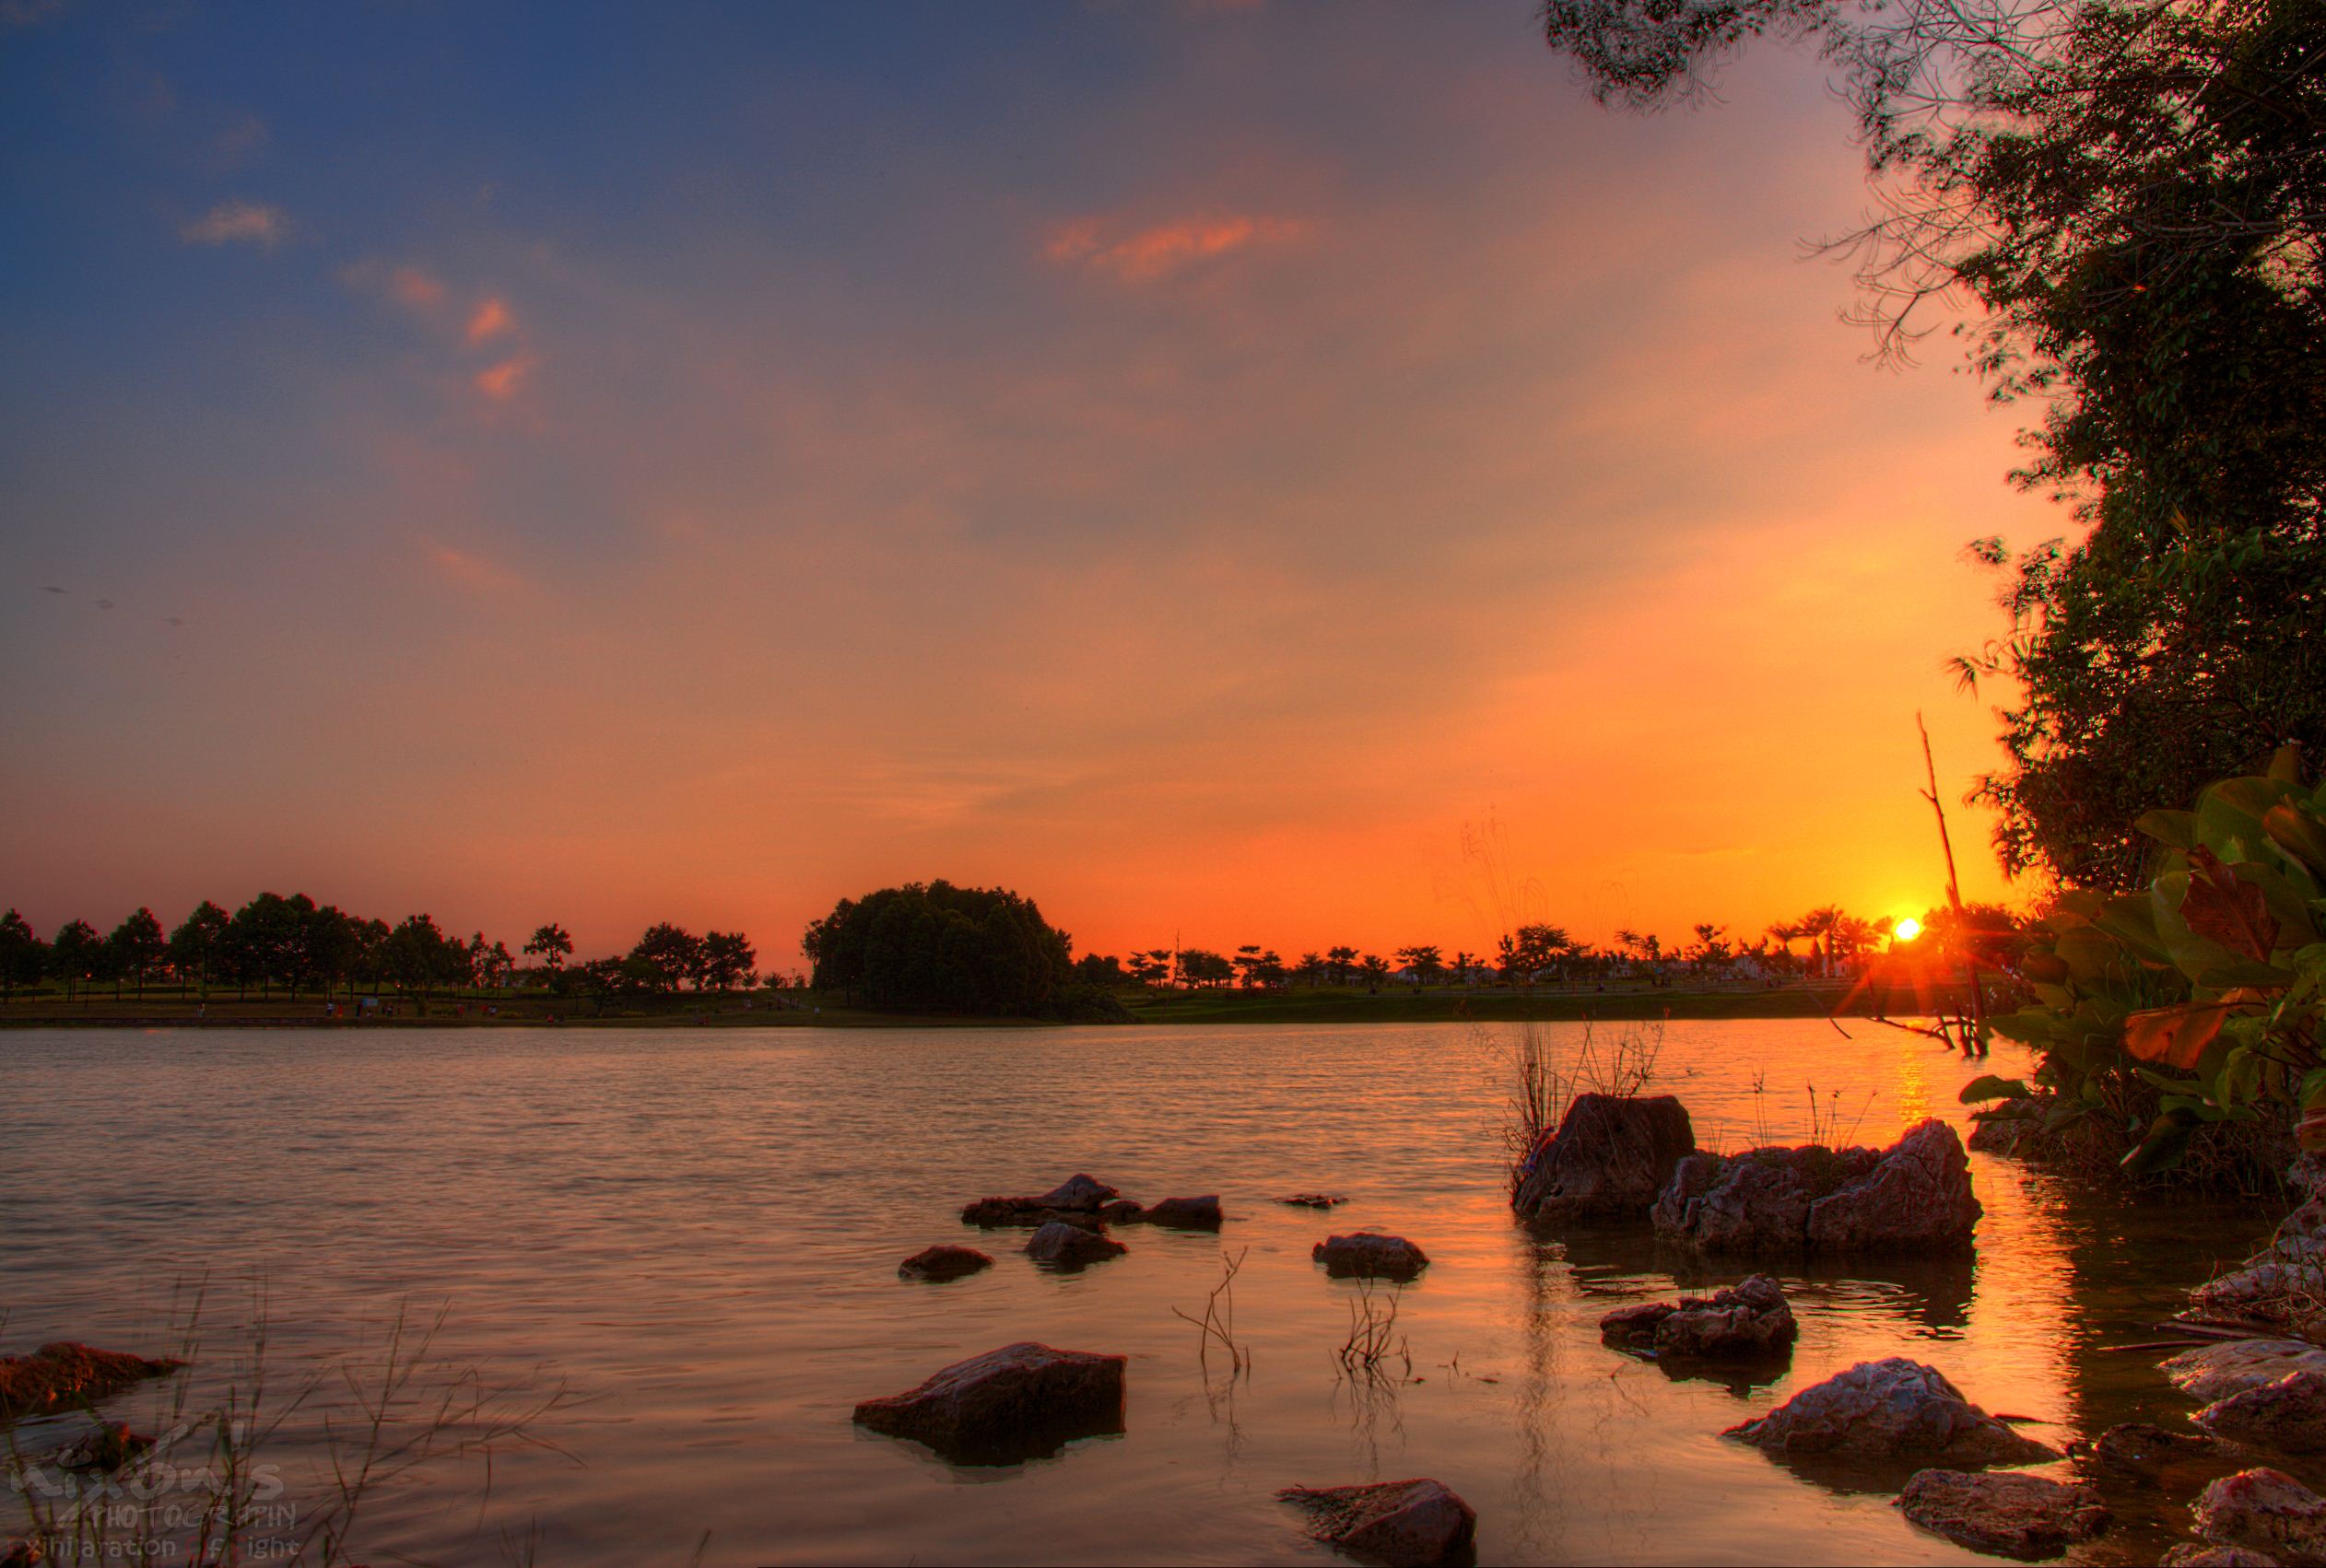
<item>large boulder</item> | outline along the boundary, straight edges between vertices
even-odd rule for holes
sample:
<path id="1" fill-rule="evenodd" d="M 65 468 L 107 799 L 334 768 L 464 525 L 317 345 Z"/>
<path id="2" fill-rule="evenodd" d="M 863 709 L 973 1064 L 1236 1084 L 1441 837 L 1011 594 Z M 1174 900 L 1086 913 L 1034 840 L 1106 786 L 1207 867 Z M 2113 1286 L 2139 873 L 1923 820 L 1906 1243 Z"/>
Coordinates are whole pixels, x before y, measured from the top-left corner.
<path id="1" fill-rule="evenodd" d="M 1968 1250 L 1982 1207 L 1972 1193 L 1966 1153 L 1955 1129 L 1934 1118 L 1922 1121 L 1883 1154 L 1871 1171 L 1848 1182 L 1813 1205 L 1808 1221 L 1808 1243 L 1812 1251 L 1850 1254 L 1905 1251 L 1926 1254 Z"/>
<path id="2" fill-rule="evenodd" d="M 1752 1359 L 1780 1356 L 1789 1351 L 1797 1335 L 1797 1322 L 1780 1288 L 1768 1275 L 1755 1274 L 1733 1288 L 1719 1290 L 1710 1299 L 1683 1298 L 1675 1303 L 1658 1302 L 1620 1309 L 1601 1318 L 1603 1340 L 1611 1345 L 1675 1359 Z"/>
<path id="3" fill-rule="evenodd" d="M 2204 1406 L 2190 1418 L 2196 1425 L 2216 1435 L 2248 1443 L 2264 1444 L 2288 1454 L 2308 1454 L 2326 1450 L 2326 1371 L 2297 1370 L 2268 1383 L 2247 1388 Z"/>
<path id="4" fill-rule="evenodd" d="M 1312 1258 L 1323 1265 L 1328 1276 L 1381 1278 L 1402 1282 L 1415 1279 L 1430 1261 L 1418 1246 L 1404 1238 L 1361 1231 L 1353 1235 L 1331 1236 L 1312 1246 Z"/>
<path id="5" fill-rule="evenodd" d="M 1524 1162 L 1511 1203 L 1521 1218 L 1550 1222 L 1636 1220 L 1647 1215 L 1678 1163 L 1696 1150 L 1689 1113 L 1674 1096 L 1632 1097 L 1590 1093 L 1574 1097 L 1556 1131 L 1540 1142 Z"/>
<path id="6" fill-rule="evenodd" d="M 903 1261 L 897 1270 L 900 1278 L 936 1281 L 950 1281 L 972 1274 L 992 1266 L 993 1259 L 988 1255 L 973 1248 L 936 1244 Z"/>
<path id="7" fill-rule="evenodd" d="M 905 1394 L 862 1402 L 854 1410 L 854 1422 L 881 1433 L 920 1441 L 955 1463 L 1007 1464 L 1052 1453 L 1074 1438 L 1122 1431 L 1125 1357 L 1060 1350 L 1025 1340 L 949 1365 Z"/>
<path id="8" fill-rule="evenodd" d="M 2035 1463 L 2061 1457 L 2057 1450 L 2024 1435 L 1971 1403 L 1937 1369 L 1902 1357 L 1860 1363 L 1798 1394 L 1773 1412 L 1731 1429 L 1724 1434 L 1771 1452 L 1794 1455 L 1826 1455 L 1871 1459 L 1927 1458 L 1956 1469 Z"/>
<path id="9" fill-rule="evenodd" d="M 1925 1469 L 1912 1476 L 1895 1504 L 1912 1523 L 1978 1550 L 2026 1559 L 2055 1555 L 2070 1545 L 2094 1538 L 2106 1528 L 2111 1516 L 2093 1487 L 2017 1473 L 1980 1474 L 1947 1469 Z"/>
<path id="10" fill-rule="evenodd" d="M 1734 1156 L 1695 1155 L 1680 1162 L 1651 1212 L 1659 1234 L 1712 1254 L 1911 1254 L 1923 1257 L 1968 1251 L 1981 1207 L 1971 1192 L 1967 1157 L 1952 1127 L 1932 1118 L 1918 1125 L 1886 1151 L 1815 1147 L 1755 1149 Z"/>
<path id="11" fill-rule="evenodd" d="M 2203 1403 L 2212 1403 L 2273 1382 L 2292 1373 L 2302 1371 L 2326 1372 L 2326 1349 L 2302 1341 L 2286 1340 L 2223 1340 L 2185 1351 L 2159 1363 L 2161 1372 L 2185 1395 Z"/>
<path id="12" fill-rule="evenodd" d="M 2198 1533 L 2215 1547 L 2257 1552 L 2287 1568 L 2326 1564 L 2326 1500 L 2275 1469 L 2253 1468 L 2214 1480 L 2206 1486 L 2191 1507 Z"/>
<path id="13" fill-rule="evenodd" d="M 1289 1487 L 1277 1492 L 1279 1499 L 1302 1508 L 1310 1515 L 1304 1531 L 1311 1538 L 1390 1568 L 1431 1568 L 1474 1561 L 1475 1512 L 1457 1494 L 1438 1480 L 1426 1479 L 1325 1488 Z"/>
<path id="14" fill-rule="evenodd" d="M 154 1359 L 98 1349 L 75 1341 L 57 1341 L 43 1345 L 30 1355 L 0 1357 L 0 1421 L 53 1414 L 94 1404 L 142 1380 L 172 1373 L 185 1363 L 171 1358 Z"/>
<path id="15" fill-rule="evenodd" d="M 1191 1198 L 1166 1198 L 1154 1204 L 1123 1215 L 1125 1222 L 1142 1223 L 1170 1228 L 1196 1230 L 1219 1230 L 1224 1223 L 1224 1211 L 1219 1199 L 1216 1194 Z"/>
<path id="16" fill-rule="evenodd" d="M 1103 1235 L 1065 1223 L 1053 1222 L 1038 1228 L 1029 1239 L 1025 1250 L 1035 1261 L 1072 1269 L 1124 1254 L 1127 1246 Z"/>

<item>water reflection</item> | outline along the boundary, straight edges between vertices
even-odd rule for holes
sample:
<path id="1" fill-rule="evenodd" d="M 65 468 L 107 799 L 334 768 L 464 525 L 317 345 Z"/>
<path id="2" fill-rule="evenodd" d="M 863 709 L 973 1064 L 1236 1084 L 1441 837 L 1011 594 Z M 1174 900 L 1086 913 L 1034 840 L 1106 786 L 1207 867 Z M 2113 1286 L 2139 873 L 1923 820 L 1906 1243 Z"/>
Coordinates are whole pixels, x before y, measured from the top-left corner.
<path id="1" fill-rule="evenodd" d="M 1790 1365 L 1709 1381 L 1603 1346 L 1597 1320 L 1620 1304 L 1733 1284 L 1753 1265 L 1661 1249 L 1645 1228 L 1541 1235 L 1514 1224 L 1503 1199 L 1494 1124 L 1505 1087 L 1498 1041 L 1457 1026 L 720 1035 L 523 1032 L 463 1036 L 15 1035 L 0 1040 L 0 1103 L 42 1107 L 0 1143 L 0 1277 L 7 1281 L 7 1347 L 67 1337 L 144 1344 L 170 1280 L 263 1268 L 286 1356 L 327 1355 L 379 1305 L 416 1292 L 452 1294 L 453 1351 L 481 1364 L 544 1361 L 596 1400 L 559 1442 L 588 1468 L 530 1453 L 497 1460 L 491 1497 L 412 1486 L 382 1500 L 367 1559 L 470 1560 L 472 1531 L 541 1528 L 540 1559 L 586 1565 L 683 1560 L 709 1527 L 708 1563 L 1306 1560 L 1275 1488 L 1435 1474 L 1478 1507 L 1483 1561 L 1961 1562 L 1970 1554 L 1915 1531 L 1850 1477 L 1804 1476 L 1718 1434 L 1859 1360 L 1911 1354 L 2055 1445 L 2129 1418 L 2178 1425 L 2187 1411 L 2145 1355 L 2112 1353 L 2268 1227 L 2266 1211 L 2130 1209 L 1979 1155 L 1972 1176 L 1986 1211 L 1972 1259 L 1774 1264 L 1802 1326 Z M 910 1387 L 934 1368 L 1020 1339 L 1130 1356 L 1126 1433 L 1018 1466 L 974 1471 L 852 1426 L 853 1402 Z M 1671 1024 L 1665 1071 L 1709 1143 L 1755 1126 L 1755 1079 L 1870 1096 L 1859 1139 L 1885 1142 L 1926 1112 L 1959 1119 L 1956 1090 L 1983 1068 L 1909 1035 L 1848 1041 L 1819 1021 Z M 1040 1190 L 1085 1169 L 1141 1198 L 1217 1189 L 1229 1211 L 1224 1237 L 1124 1231 L 1130 1252 L 1078 1275 L 1046 1273 L 1012 1247 L 979 1276 L 930 1289 L 898 1281 L 897 1261 L 931 1242 L 961 1240 L 959 1204 L 984 1192 Z M 1317 1239 L 1360 1227 L 1410 1235 L 1436 1260 L 1398 1307 L 1413 1365 L 1386 1385 L 1352 1382 L 1333 1354 L 1348 1331 L 1347 1293 L 1310 1261 Z M 2182 1495 L 2109 1482 L 2121 1524 L 2075 1559 L 2152 1562 L 2187 1521 Z M 1237 1281 L 1236 1335 L 1255 1355 L 1250 1377 L 1224 1377 L 1181 1319 L 1221 1280 L 1221 1246 L 1251 1250 Z M 1347 1210 L 1286 1209 L 1285 1192 L 1345 1192 Z M 1098 1059 L 1105 1091 L 1065 1094 Z"/>

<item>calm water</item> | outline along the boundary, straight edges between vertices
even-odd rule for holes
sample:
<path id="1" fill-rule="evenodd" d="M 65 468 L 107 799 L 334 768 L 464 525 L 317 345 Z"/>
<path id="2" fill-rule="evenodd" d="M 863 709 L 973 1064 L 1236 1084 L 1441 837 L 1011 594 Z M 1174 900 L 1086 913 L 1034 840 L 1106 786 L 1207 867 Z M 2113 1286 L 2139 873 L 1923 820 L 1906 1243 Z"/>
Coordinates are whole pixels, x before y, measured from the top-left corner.
<path id="1" fill-rule="evenodd" d="M 359 1541 L 373 1561 L 507 1562 L 530 1530 L 541 1562 L 623 1564 L 703 1562 L 1318 1562 L 1275 1488 L 1434 1474 L 1474 1504 L 1486 1562 L 1968 1562 L 1969 1554 L 1905 1526 L 1885 1497 L 1801 1476 L 1715 1433 L 1855 1360 L 1897 1352 L 1933 1362 L 1988 1408 L 2033 1417 L 2054 1444 L 2134 1415 L 2181 1411 L 2146 1355 L 2109 1354 L 2268 1227 L 2268 1214 L 2102 1203 L 2005 1163 L 1972 1156 L 1984 1218 L 1973 1263 L 1786 1278 L 1803 1323 L 1791 1373 L 1756 1388 L 1675 1378 L 1601 1347 L 1594 1323 L 1613 1304 L 1671 1291 L 1678 1261 L 1633 1238 L 1538 1240 L 1509 1219 L 1496 1134 L 1510 1033 L 1439 1026 L 1007 1031 L 5 1034 L 0 1044 L 0 1341 L 14 1351 L 59 1336 L 164 1350 L 170 1288 L 207 1274 L 205 1346 L 227 1343 L 264 1281 L 271 1361 L 281 1375 L 379 1339 L 399 1303 L 450 1305 L 441 1354 L 511 1383 L 564 1382 L 588 1398 L 544 1425 L 560 1449 L 499 1455 L 483 1505 L 481 1469 L 453 1464 L 375 1502 Z M 1925 1114 L 1962 1120 L 1955 1092 L 1977 1070 L 1925 1041 L 1874 1027 L 1754 1021 L 1670 1024 L 1658 1085 L 1684 1097 L 1708 1146 L 1803 1136 L 1802 1085 L 1841 1086 L 1844 1130 L 1880 1143 Z M 959 1469 L 849 1423 L 856 1399 L 906 1388 L 940 1365 L 1020 1338 L 1130 1356 L 1127 1432 L 1013 1469 Z M 1142 1199 L 1219 1191 L 1231 1217 L 1221 1237 L 1126 1229 L 1129 1255 L 1074 1276 L 1041 1273 L 1015 1250 L 1024 1233 L 964 1231 L 954 1216 L 969 1197 L 1040 1190 L 1085 1169 Z M 1352 1286 L 1322 1278 L 1307 1253 L 1331 1228 L 1408 1235 L 1436 1260 L 1401 1305 L 1414 1379 L 1368 1391 L 1335 1376 Z M 1177 1306 L 1198 1311 L 1227 1252 L 1247 1249 L 1236 1320 L 1256 1360 L 1248 1382 L 1206 1378 Z M 895 1263 L 935 1240 L 984 1245 L 997 1267 L 948 1286 L 899 1282 Z M 2153 1562 L 2179 1509 L 2137 1502 L 2089 1559 Z M 1308 1188 L 1353 1199 L 1329 1217 L 1271 1201 Z"/>

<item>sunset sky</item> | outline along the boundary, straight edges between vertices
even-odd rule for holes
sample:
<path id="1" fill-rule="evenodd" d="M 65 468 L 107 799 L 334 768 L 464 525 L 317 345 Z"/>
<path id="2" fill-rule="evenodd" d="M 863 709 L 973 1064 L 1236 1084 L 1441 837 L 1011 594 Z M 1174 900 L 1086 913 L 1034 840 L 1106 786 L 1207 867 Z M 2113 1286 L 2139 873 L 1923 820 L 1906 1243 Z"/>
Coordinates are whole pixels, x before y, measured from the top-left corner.
<path id="1" fill-rule="evenodd" d="M 1599 109 L 1536 35 L 1532 0 L 1474 5 L 138 6 L 0 1 L 0 894 L 41 927 L 279 890 L 509 940 L 555 918 L 601 953 L 658 919 L 751 932 L 775 965 L 837 895 L 934 875 L 1028 892 L 1078 947 L 1490 945 L 1496 916 L 1463 828 L 1498 822 L 1503 867 L 1582 937 L 1715 919 L 1749 932 L 1816 903 L 1905 913 L 1944 897 L 1913 716 L 1927 713 L 1949 804 L 1995 756 L 1988 699 L 1959 696 L 1941 661 L 2000 631 L 1991 582 L 1961 559 L 1971 536 L 2045 537 L 2066 519 L 2004 483 L 2024 410 L 1991 410 L 1943 337 L 1906 373 L 1869 366 L 1846 269 L 1803 254 L 1866 207 L 1847 117 L 1811 61 L 1760 51 L 1704 110 L 1641 118 Z M 1967 895 L 2003 896 L 1981 817 L 1956 810 Z"/>

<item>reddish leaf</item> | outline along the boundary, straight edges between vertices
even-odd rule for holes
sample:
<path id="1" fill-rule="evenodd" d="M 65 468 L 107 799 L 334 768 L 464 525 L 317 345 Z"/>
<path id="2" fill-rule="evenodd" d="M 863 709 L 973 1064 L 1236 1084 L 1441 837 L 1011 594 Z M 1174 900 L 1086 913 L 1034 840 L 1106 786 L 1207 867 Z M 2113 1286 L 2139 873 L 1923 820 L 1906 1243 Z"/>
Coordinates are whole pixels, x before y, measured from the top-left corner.
<path id="1" fill-rule="evenodd" d="M 2225 1000 L 2132 1012 L 2127 1016 L 2124 1049 L 2137 1059 L 2160 1063 L 2180 1071 L 2193 1071 L 2206 1046 L 2219 1034 L 2224 1023 L 2237 1003 Z"/>
<path id="2" fill-rule="evenodd" d="M 2193 933 L 2216 942 L 2243 956 L 2267 963 L 2280 933 L 2277 920 L 2268 912 L 2265 896 L 2260 887 L 2239 881 L 2209 848 L 2201 846 L 2190 855 L 2193 872 L 2179 913 Z"/>

